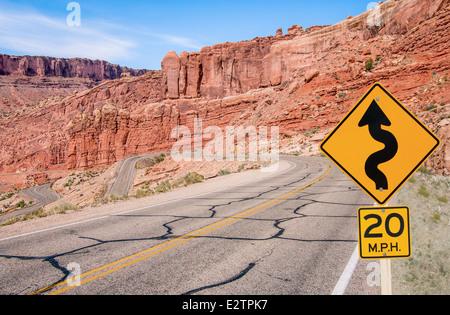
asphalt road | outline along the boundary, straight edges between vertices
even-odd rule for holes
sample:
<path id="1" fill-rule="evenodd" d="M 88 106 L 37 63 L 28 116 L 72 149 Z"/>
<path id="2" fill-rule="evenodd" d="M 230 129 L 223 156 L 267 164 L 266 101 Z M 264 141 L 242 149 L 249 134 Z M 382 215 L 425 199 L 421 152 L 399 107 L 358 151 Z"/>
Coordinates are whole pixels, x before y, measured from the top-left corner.
<path id="1" fill-rule="evenodd" d="M 131 186 L 136 174 L 136 163 L 140 160 L 153 155 L 143 155 L 139 156 L 131 157 L 125 159 L 120 169 L 115 181 L 106 194 L 110 194 L 118 196 L 123 196 L 127 194 Z"/>
<path id="2" fill-rule="evenodd" d="M 163 295 L 200 294 L 264 295 L 331 294 L 343 277 L 357 245 L 357 209 L 374 203 L 340 171 L 324 158 L 288 157 L 293 166 L 287 171 L 261 181 L 188 199 L 153 205 L 118 215 L 113 215 L 78 224 L 0 240 L 0 294 L 159 294 Z M 358 261 L 344 288 L 347 294 L 378 294 L 378 288 L 369 287 L 366 280 L 369 275 L 366 261 Z M 70 283 L 79 285 L 67 285 L 68 278 L 78 281 Z M 81 273 L 80 279 L 73 276 Z"/>
<path id="3" fill-rule="evenodd" d="M 61 196 L 50 188 L 51 184 L 44 184 L 46 185 L 37 186 L 29 188 L 24 190 L 23 193 L 36 200 L 38 202 L 32 206 L 21 209 L 15 210 L 15 211 L 3 214 L 0 217 L 0 223 L 3 223 L 13 218 L 28 214 L 39 209 L 40 208 L 46 205 L 61 199 Z"/>

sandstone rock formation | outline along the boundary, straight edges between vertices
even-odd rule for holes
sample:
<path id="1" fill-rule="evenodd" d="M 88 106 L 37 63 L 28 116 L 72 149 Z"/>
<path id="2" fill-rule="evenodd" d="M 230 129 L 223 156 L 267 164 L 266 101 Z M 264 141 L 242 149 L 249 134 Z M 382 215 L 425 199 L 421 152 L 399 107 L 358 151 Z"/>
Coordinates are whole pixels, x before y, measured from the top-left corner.
<path id="1" fill-rule="evenodd" d="M 111 64 L 102 60 L 93 60 L 77 58 L 68 59 L 39 56 L 11 56 L 0 53 L 0 76 L 5 75 L 15 75 L 49 77 L 83 78 L 98 81 L 120 78 L 122 73 L 129 73 L 133 76 L 138 76 L 144 74 L 147 70 L 136 70 Z"/>
<path id="2" fill-rule="evenodd" d="M 161 71 L 151 71 L 139 77 L 128 76 L 105 82 L 89 90 L 41 106 L 33 110 L 0 121 L 0 140 L 2 144 L 0 155 L 0 172 L 12 172 L 28 170 L 77 169 L 110 164 L 125 157 L 152 152 L 168 151 L 177 139 L 171 139 L 171 129 L 183 124 L 192 130 L 194 118 L 203 118 L 203 127 L 212 126 L 279 126 L 282 138 L 288 139 L 299 134 L 327 133 L 350 110 L 373 83 L 380 82 L 414 113 L 425 119 L 431 129 L 441 135 L 443 144 L 427 163 L 441 173 L 450 174 L 450 149 L 448 143 L 450 88 L 450 15 L 449 0 L 388 0 L 370 11 L 331 26 L 317 26 L 304 30 L 296 26 L 287 33 L 235 43 L 225 43 L 203 48 L 198 52 L 168 53 L 163 60 Z M 370 58 L 373 62 L 371 68 L 365 65 Z"/>
<path id="3" fill-rule="evenodd" d="M 122 76 L 138 76 L 147 72 L 147 70 L 137 70 L 110 64 L 106 61 L 82 59 L 77 58 L 69 59 L 54 58 L 48 57 L 12 56 L 0 54 L 0 115 L 7 117 L 20 111 L 29 110 L 38 106 L 40 102 L 48 102 L 50 98 L 61 98 L 92 88 L 105 80 L 116 79 Z"/>

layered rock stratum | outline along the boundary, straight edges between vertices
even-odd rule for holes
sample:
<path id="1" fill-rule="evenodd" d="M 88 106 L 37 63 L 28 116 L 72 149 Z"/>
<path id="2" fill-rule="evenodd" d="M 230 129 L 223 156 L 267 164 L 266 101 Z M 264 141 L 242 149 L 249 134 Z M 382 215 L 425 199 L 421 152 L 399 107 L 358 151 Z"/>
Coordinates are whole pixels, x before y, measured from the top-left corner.
<path id="1" fill-rule="evenodd" d="M 44 101 L 50 98 L 63 98 L 73 94 L 75 92 L 83 91 L 94 87 L 103 81 L 115 79 L 125 75 L 135 76 L 139 76 L 147 72 L 147 70 L 137 70 L 119 66 L 100 60 L 94 60 L 75 58 L 68 59 L 39 56 L 11 56 L 0 53 L 0 114 L 3 116 L 14 114 L 19 110 L 36 106 L 39 102 Z"/>
<path id="2" fill-rule="evenodd" d="M 86 169 L 101 165 L 108 165 L 129 156 L 170 150 L 176 139 L 170 138 L 173 127 L 184 125 L 192 129 L 194 118 L 203 118 L 203 127 L 212 126 L 279 126 L 282 139 L 294 139 L 298 135 L 312 132 L 325 134 L 336 125 L 365 92 L 376 82 L 381 83 L 441 138 L 443 144 L 426 164 L 440 173 L 450 174 L 450 154 L 449 143 L 450 17 L 449 0 L 388 0 L 372 10 L 330 26 L 315 26 L 305 30 L 300 26 L 292 26 L 284 36 L 281 29 L 273 36 L 233 43 L 225 43 L 202 48 L 199 52 L 168 53 L 162 61 L 162 70 L 148 72 L 138 77 L 129 76 L 107 81 L 93 88 L 62 99 L 50 100 L 27 110 L 23 110 L 14 117 L 3 118 L 0 123 L 0 138 L 2 145 L 0 156 L 0 172 L 65 169 Z"/>
<path id="3" fill-rule="evenodd" d="M 93 60 L 82 58 L 58 58 L 42 56 L 11 56 L 0 53 L 0 75 L 21 75 L 28 76 L 51 77 L 79 78 L 90 79 L 95 81 L 110 80 L 120 78 L 122 73 L 128 73 L 132 76 L 138 76 L 144 74 L 147 70 L 137 70 L 112 64 L 106 61 L 100 60 Z"/>

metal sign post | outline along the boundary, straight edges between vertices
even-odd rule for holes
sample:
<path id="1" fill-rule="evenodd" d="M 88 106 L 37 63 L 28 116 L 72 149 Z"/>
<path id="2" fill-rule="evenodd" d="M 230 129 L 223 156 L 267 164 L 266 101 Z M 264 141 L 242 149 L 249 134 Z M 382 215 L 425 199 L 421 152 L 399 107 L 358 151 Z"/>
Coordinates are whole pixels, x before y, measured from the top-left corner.
<path id="1" fill-rule="evenodd" d="M 381 295 L 392 295 L 392 281 L 391 264 L 391 260 L 389 259 L 381 259 L 380 262 L 380 277 Z M 374 207 L 376 207 L 379 205 L 376 203 L 374 203 Z M 387 207 L 390 204 L 386 204 Z"/>
<path id="2" fill-rule="evenodd" d="M 380 259 L 380 264 L 381 294 L 384 295 L 392 295 L 392 283 L 391 264 L 391 260 L 389 259 L 382 259 L 381 261 Z"/>

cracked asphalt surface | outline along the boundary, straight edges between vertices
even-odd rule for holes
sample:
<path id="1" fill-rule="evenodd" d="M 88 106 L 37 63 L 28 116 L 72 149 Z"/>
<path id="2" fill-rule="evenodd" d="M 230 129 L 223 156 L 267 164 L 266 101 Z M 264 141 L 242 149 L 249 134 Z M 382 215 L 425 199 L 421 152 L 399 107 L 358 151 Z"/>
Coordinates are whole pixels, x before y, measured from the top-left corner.
<path id="1" fill-rule="evenodd" d="M 0 294 L 159 294 L 163 295 L 198 294 L 268 295 L 331 294 L 357 244 L 357 208 L 374 204 L 356 185 L 326 159 L 320 158 L 282 157 L 296 166 L 290 170 L 261 181 L 184 200 L 180 200 L 120 215 L 109 216 L 102 219 L 11 239 L 0 241 Z M 347 289 L 348 294 L 378 294 L 378 289 L 369 287 L 366 282 L 368 261 L 360 261 Z M 65 280 L 73 276 L 68 268 L 69 263 L 78 263 L 81 273 L 81 286 L 67 286 Z"/>

